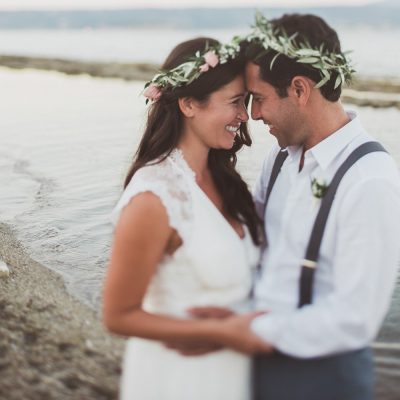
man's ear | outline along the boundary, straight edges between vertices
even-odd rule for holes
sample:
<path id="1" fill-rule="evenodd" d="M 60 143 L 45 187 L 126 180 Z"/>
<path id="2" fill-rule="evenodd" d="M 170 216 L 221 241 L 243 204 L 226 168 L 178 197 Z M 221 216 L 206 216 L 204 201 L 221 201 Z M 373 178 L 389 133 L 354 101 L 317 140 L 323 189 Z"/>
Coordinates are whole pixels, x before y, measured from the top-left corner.
<path id="1" fill-rule="evenodd" d="M 292 80 L 289 90 L 293 93 L 292 94 L 299 104 L 300 105 L 306 105 L 313 89 L 313 82 L 309 79 L 305 77 L 301 76 L 295 76 Z"/>
<path id="2" fill-rule="evenodd" d="M 184 97 L 178 99 L 178 104 L 181 111 L 184 116 L 190 118 L 194 116 L 195 108 L 194 99 L 190 97 Z"/>

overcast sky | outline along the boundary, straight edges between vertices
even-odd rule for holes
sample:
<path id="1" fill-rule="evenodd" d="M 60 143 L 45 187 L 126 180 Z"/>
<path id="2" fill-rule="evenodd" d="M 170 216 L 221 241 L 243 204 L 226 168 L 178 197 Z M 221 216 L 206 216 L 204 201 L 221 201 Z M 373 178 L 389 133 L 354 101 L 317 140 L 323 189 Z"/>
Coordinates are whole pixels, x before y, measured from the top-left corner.
<path id="1" fill-rule="evenodd" d="M 275 6 L 279 7 L 284 6 L 290 7 L 332 5 L 361 5 L 381 1 L 379 0 L 0 0 L 0 10 L 24 10 L 28 9 L 32 10 L 45 9 L 92 9 L 105 8 L 109 9 L 118 8 L 151 7 L 187 7 L 196 6 L 211 7 L 215 6 L 219 7 L 244 6 L 256 6 L 260 7 Z"/>

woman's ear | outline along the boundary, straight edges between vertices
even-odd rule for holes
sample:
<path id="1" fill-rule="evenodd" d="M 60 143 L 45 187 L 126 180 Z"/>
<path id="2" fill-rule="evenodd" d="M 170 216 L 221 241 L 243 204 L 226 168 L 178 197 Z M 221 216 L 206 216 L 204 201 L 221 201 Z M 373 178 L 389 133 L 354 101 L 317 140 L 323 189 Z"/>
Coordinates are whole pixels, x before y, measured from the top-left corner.
<path id="1" fill-rule="evenodd" d="M 296 100 L 299 104 L 299 105 L 303 105 L 307 104 L 309 98 L 312 90 L 313 88 L 313 82 L 309 79 L 305 77 L 301 76 L 295 76 L 292 80 L 290 87 L 292 94 Z"/>
<path id="2" fill-rule="evenodd" d="M 178 99 L 178 103 L 180 110 L 184 116 L 190 118 L 194 116 L 195 109 L 194 100 L 193 98 L 189 97 L 183 97 Z"/>

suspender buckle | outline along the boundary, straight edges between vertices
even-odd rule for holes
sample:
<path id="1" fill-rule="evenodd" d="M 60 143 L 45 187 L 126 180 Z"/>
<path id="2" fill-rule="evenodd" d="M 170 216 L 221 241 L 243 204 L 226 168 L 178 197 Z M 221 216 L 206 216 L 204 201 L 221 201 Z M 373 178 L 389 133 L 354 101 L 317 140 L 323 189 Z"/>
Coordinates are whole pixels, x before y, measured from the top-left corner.
<path id="1" fill-rule="evenodd" d="M 302 266 L 312 269 L 315 269 L 317 265 L 317 262 L 311 260 L 305 259 L 303 259 L 302 262 Z"/>

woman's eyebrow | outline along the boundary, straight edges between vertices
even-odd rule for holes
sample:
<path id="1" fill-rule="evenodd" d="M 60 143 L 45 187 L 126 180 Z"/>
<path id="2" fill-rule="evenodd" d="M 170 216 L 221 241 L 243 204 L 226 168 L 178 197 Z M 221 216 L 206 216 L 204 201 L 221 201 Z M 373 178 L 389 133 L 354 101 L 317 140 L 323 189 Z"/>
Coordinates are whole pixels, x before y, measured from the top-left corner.
<path id="1" fill-rule="evenodd" d="M 230 97 L 230 99 L 239 98 L 244 96 L 248 93 L 246 92 L 240 92 L 242 93 L 235 94 Z"/>

